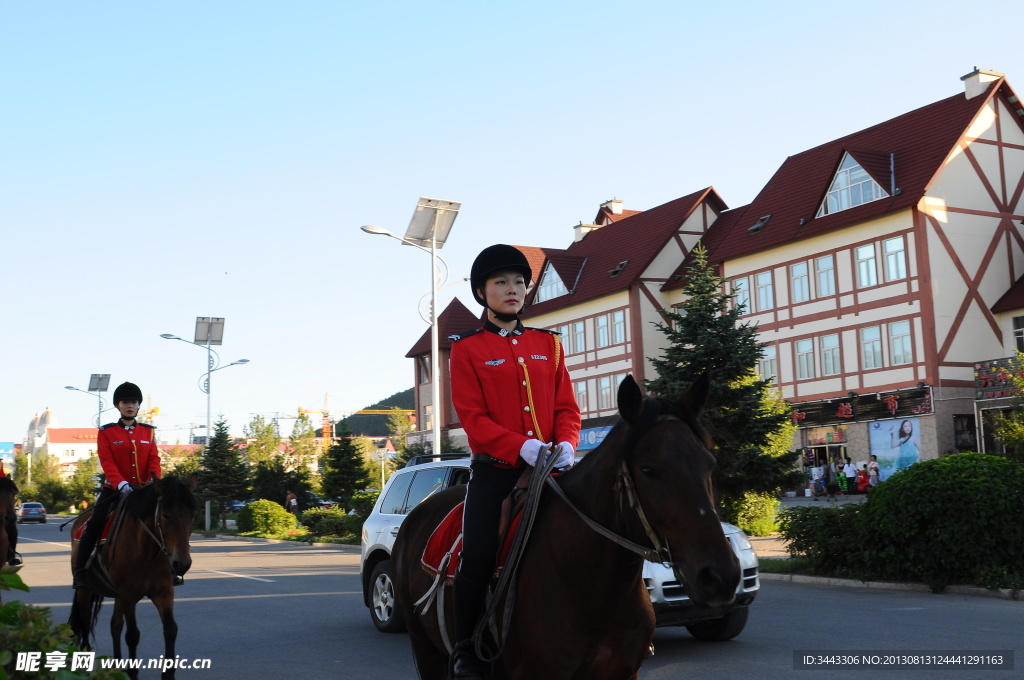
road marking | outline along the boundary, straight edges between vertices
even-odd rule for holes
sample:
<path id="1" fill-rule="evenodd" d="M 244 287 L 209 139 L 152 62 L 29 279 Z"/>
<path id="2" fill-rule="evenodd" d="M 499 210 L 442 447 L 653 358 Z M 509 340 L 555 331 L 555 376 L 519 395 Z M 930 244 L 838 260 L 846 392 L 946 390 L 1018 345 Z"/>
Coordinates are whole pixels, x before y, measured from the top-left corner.
<path id="1" fill-rule="evenodd" d="M 890 608 L 884 609 L 887 611 L 917 611 L 924 610 L 924 607 L 904 607 L 902 608 Z"/>
<path id="2" fill-rule="evenodd" d="M 221 571 L 211 570 L 200 570 L 201 572 L 212 573 L 220 574 L 229 576 L 254 580 L 262 582 L 267 582 L 271 583 L 275 582 L 274 580 L 255 577 L 236 574 L 234 573 Z"/>
<path id="3" fill-rule="evenodd" d="M 20 541 L 30 541 L 38 543 L 43 543 L 62 547 L 70 550 L 70 544 L 67 542 L 61 543 L 57 543 L 35 539 L 26 536 L 20 535 L 19 538 Z"/>

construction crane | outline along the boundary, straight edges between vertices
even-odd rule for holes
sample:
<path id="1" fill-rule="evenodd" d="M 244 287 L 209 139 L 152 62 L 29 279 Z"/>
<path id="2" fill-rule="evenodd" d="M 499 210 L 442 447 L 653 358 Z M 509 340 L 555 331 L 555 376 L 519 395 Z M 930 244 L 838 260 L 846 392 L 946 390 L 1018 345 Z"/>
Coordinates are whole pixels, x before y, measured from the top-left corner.
<path id="1" fill-rule="evenodd" d="M 397 411 L 398 412 L 408 414 L 412 414 L 416 411 L 412 409 L 405 409 L 393 408 L 391 409 L 362 409 L 348 414 L 351 415 L 388 415 Z"/>

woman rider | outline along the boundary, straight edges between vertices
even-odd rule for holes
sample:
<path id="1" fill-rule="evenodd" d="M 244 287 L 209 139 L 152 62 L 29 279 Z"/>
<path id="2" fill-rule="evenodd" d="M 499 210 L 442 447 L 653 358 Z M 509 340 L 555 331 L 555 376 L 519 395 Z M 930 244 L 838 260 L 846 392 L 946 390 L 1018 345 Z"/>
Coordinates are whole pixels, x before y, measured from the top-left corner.
<path id="1" fill-rule="evenodd" d="M 454 676 L 457 680 L 484 678 L 487 666 L 476 657 L 472 637 L 483 608 L 487 588 L 494 572 L 498 542 L 497 529 L 501 505 L 519 479 L 524 465 L 534 466 L 552 448 L 558 456 L 556 467 L 571 467 L 579 437 L 580 414 L 556 332 L 524 327 L 519 318 L 533 273 L 523 253 L 510 245 L 498 244 L 484 249 L 473 262 L 470 280 L 475 299 L 487 309 L 484 327 L 453 338 L 450 365 L 453 402 L 471 450 L 471 475 L 464 508 L 463 547 L 453 595 L 455 637 Z"/>

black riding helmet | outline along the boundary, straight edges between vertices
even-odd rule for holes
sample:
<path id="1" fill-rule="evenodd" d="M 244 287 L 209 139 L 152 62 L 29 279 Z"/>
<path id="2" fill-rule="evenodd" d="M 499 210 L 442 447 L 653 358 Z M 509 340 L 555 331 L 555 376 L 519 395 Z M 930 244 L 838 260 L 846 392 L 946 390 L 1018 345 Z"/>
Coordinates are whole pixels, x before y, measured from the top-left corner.
<path id="1" fill-rule="evenodd" d="M 113 402 L 115 405 L 121 401 L 133 402 L 143 402 L 141 389 L 136 385 L 129 382 L 125 382 L 120 385 L 114 390 L 113 397 Z"/>
<path id="2" fill-rule="evenodd" d="M 485 300 L 478 291 L 483 289 L 489 276 L 494 272 L 511 270 L 522 273 L 528 288 L 532 280 L 532 270 L 524 254 L 518 249 L 513 246 L 504 244 L 497 244 L 486 248 L 475 259 L 471 269 L 470 283 L 474 297 L 482 306 L 487 307 Z"/>

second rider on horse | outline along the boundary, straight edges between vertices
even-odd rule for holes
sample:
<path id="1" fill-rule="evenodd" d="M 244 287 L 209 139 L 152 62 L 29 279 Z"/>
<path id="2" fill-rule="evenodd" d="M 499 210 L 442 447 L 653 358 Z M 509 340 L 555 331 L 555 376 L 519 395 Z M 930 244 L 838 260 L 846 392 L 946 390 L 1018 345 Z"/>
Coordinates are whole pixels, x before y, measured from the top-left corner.
<path id="1" fill-rule="evenodd" d="M 463 522 L 463 547 L 453 595 L 455 639 L 454 676 L 457 680 L 484 679 L 487 666 L 475 655 L 473 634 L 483 610 L 487 588 L 494 572 L 498 542 L 497 534 L 502 502 L 514 487 L 525 465 L 532 466 L 557 443 L 560 447 L 556 467 L 571 467 L 579 437 L 580 413 L 556 332 L 525 328 L 519 318 L 532 277 L 532 269 L 522 252 L 510 245 L 498 244 L 482 250 L 471 267 L 471 285 L 475 299 L 487 310 L 483 328 L 455 337 L 451 350 L 452 400 L 471 447 L 471 478 L 467 488 Z"/>
<path id="2" fill-rule="evenodd" d="M 74 569 L 73 588 L 78 589 L 87 588 L 85 568 L 89 557 L 96 545 L 104 528 L 111 506 L 118 495 L 126 495 L 136 488 L 150 482 L 153 474 L 159 477 L 161 473 L 159 452 L 155 439 L 155 426 L 138 422 L 136 418 L 142 401 L 142 393 L 139 387 L 133 383 L 125 382 L 116 388 L 113 395 L 113 402 L 120 414 L 118 421 L 99 427 L 97 450 L 99 461 L 106 479 L 93 508 L 93 513 L 83 528 Z"/>

